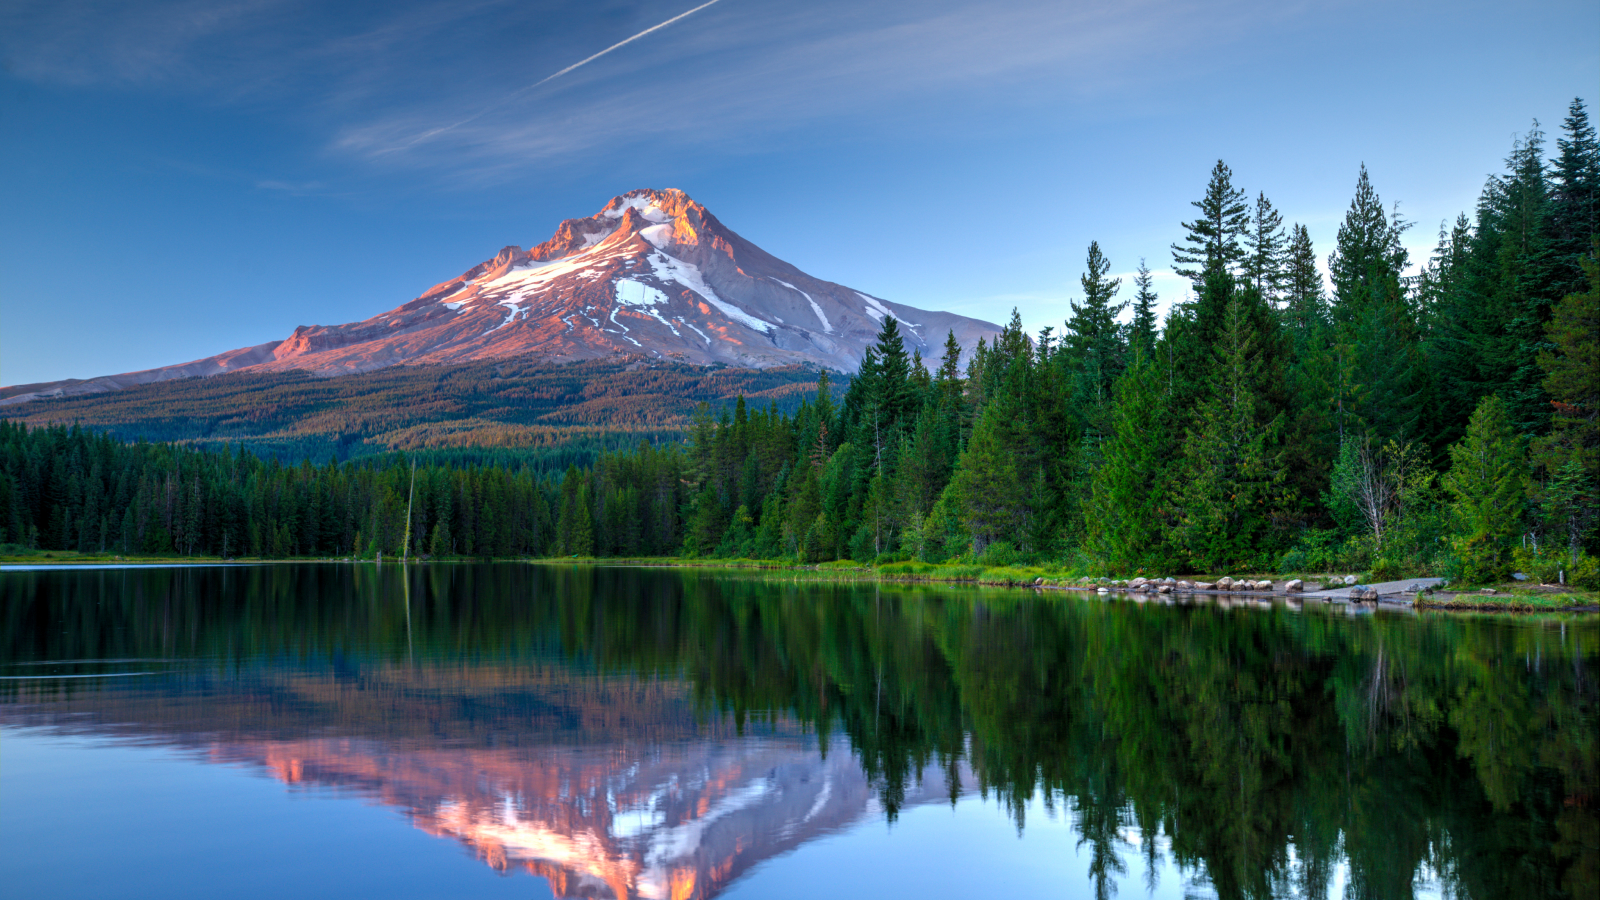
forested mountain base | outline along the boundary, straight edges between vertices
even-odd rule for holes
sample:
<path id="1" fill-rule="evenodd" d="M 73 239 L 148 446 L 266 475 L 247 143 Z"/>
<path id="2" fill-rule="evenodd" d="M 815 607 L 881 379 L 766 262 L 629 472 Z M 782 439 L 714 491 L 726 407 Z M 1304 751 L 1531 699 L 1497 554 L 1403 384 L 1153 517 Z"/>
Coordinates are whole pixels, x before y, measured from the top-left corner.
<path id="1" fill-rule="evenodd" d="M 790 409 L 815 385 L 816 369 L 793 366 L 753 369 L 694 366 L 639 358 L 554 364 L 512 359 L 452 366 L 397 366 L 362 374 L 325 378 L 306 373 L 243 373 L 151 383 L 113 392 L 34 401 L 0 409 L 0 416 L 32 425 L 75 424 L 124 439 L 175 442 L 199 448 L 242 448 L 289 463 L 353 458 L 396 451 L 422 451 L 441 462 L 509 460 L 559 472 L 574 463 L 588 467 L 599 452 L 680 437 L 700 401 L 722 406 L 740 395 Z"/>
<path id="2" fill-rule="evenodd" d="M 967 362 L 952 335 L 934 372 L 908 353 L 892 317 L 837 402 L 824 374 L 814 400 L 752 413 L 742 398 L 718 417 L 704 404 L 688 428 L 688 443 L 610 453 L 557 479 L 493 466 L 428 466 L 417 470 L 409 554 L 710 555 L 802 560 L 1051 561 L 1085 573 L 1354 569 L 1384 575 L 1441 574 L 1471 583 L 1505 578 L 1515 567 L 1540 580 L 1594 581 L 1600 397 L 1600 148 L 1581 103 L 1574 102 L 1552 163 L 1536 130 L 1515 144 L 1505 174 L 1489 179 L 1475 216 L 1442 231 L 1438 251 L 1413 277 L 1400 238 L 1409 224 L 1384 207 L 1364 168 L 1329 261 L 1331 292 L 1326 291 L 1306 228 L 1286 228 L 1263 193 L 1250 205 L 1220 160 L 1173 256 L 1195 291 L 1158 326 L 1148 270 L 1141 265 L 1129 324 L 1107 258 L 1094 243 L 1064 330 L 1025 334 L 1018 318 Z M 76 432 L 9 427 L 0 432 L 0 539 L 29 546 L 276 555 L 398 553 L 405 534 L 409 471 L 398 459 L 372 465 L 283 468 L 243 455 L 124 445 Z"/>

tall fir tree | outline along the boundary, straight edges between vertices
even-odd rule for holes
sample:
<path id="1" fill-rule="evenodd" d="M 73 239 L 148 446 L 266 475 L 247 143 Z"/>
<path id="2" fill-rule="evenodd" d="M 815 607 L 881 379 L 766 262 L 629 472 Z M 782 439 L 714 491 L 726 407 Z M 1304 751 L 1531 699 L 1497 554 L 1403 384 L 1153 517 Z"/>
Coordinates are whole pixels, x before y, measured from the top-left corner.
<path id="1" fill-rule="evenodd" d="M 1336 237 L 1336 246 L 1328 260 L 1335 293 L 1330 310 L 1336 344 L 1335 377 L 1335 426 L 1341 436 L 1367 428 L 1381 441 L 1396 440 L 1403 443 L 1417 435 L 1427 390 L 1426 367 L 1418 344 L 1419 326 L 1401 277 L 1409 258 L 1400 240 L 1408 225 L 1397 214 L 1387 215 L 1364 165 L 1360 169 L 1355 196 Z"/>
<path id="2" fill-rule="evenodd" d="M 1588 251 L 1591 238 L 1600 232 L 1600 144 L 1581 98 L 1574 98 L 1563 126 L 1563 136 L 1557 139 L 1558 154 L 1552 165 L 1550 240 L 1556 268 L 1553 289 L 1557 296 L 1583 292 L 1586 282 L 1582 262 Z"/>
<path id="3" fill-rule="evenodd" d="M 1172 442 L 1163 374 L 1152 357 L 1135 349 L 1130 366 L 1116 382 L 1111 434 L 1104 447 L 1101 460 L 1093 474 L 1086 520 L 1086 548 L 1115 572 L 1127 572 L 1146 565 L 1155 566 L 1166 560 L 1162 538 L 1169 525 L 1164 519 Z"/>
<path id="4" fill-rule="evenodd" d="M 1575 552 L 1583 546 L 1594 546 L 1594 524 L 1600 516 L 1600 422 L 1600 236 L 1592 238 L 1590 254 L 1582 261 L 1588 282 L 1586 290 L 1569 294 L 1555 307 L 1546 328 L 1549 348 L 1540 354 L 1538 362 L 1545 375 L 1543 386 L 1552 399 L 1553 415 L 1551 433 L 1535 442 L 1533 457 L 1540 482 L 1545 518 L 1560 525 L 1569 550 Z"/>
<path id="5" fill-rule="evenodd" d="M 1122 329 L 1116 320 L 1128 304 L 1113 302 L 1120 288 L 1121 280 L 1107 277 L 1111 265 L 1094 240 L 1087 250 L 1086 269 L 1079 279 L 1084 295 L 1082 303 L 1070 302 L 1071 318 L 1066 322 L 1067 334 L 1066 342 L 1071 365 L 1076 369 L 1080 405 L 1100 409 L 1109 399 L 1110 388 L 1125 364 Z"/>
<path id="6" fill-rule="evenodd" d="M 1262 191 L 1258 196 L 1247 233 L 1243 239 L 1248 252 L 1242 263 L 1243 281 L 1254 286 L 1269 303 L 1276 307 L 1286 286 L 1285 262 L 1288 249 L 1282 217 Z"/>
<path id="7" fill-rule="evenodd" d="M 1262 377 L 1263 359 L 1259 338 L 1244 304 L 1235 298 L 1225 310 L 1223 329 L 1213 347 L 1214 364 L 1203 396 L 1185 436 L 1183 460 L 1173 481 L 1171 496 L 1178 517 L 1177 540 L 1196 571 L 1208 571 L 1260 561 L 1281 506 L 1281 454 L 1279 443 L 1282 416 L 1264 419 L 1257 389 Z"/>
<path id="8" fill-rule="evenodd" d="M 1191 202 L 1201 213 L 1193 221 L 1181 223 L 1187 233 L 1183 241 L 1172 245 L 1175 272 L 1194 281 L 1198 286 L 1208 269 L 1217 267 L 1235 274 L 1247 253 L 1242 241 L 1249 231 L 1250 216 L 1244 191 L 1233 186 L 1231 169 L 1219 158 L 1213 169 L 1205 194 L 1201 200 Z"/>
<path id="9" fill-rule="evenodd" d="M 1129 353 L 1141 353 L 1147 358 L 1153 355 L 1158 333 L 1158 322 L 1155 309 L 1159 298 L 1153 287 L 1153 275 L 1142 257 L 1134 281 L 1136 293 L 1132 301 L 1133 315 L 1129 328 Z"/>
<path id="10" fill-rule="evenodd" d="M 1284 297 L 1284 318 L 1291 335 L 1311 335 L 1328 320 L 1326 300 L 1322 275 L 1318 269 L 1316 256 L 1309 233 L 1304 225 L 1297 223 L 1292 227 L 1286 249 L 1283 275 Z"/>
<path id="11" fill-rule="evenodd" d="M 1509 575 L 1511 552 L 1522 529 L 1528 486 L 1527 463 L 1523 443 L 1515 431 L 1506 405 L 1497 395 L 1486 396 L 1472 415 L 1463 438 L 1449 448 L 1451 466 L 1442 483 L 1451 496 L 1455 553 L 1462 567 L 1462 578 L 1471 583 L 1500 580 Z"/>

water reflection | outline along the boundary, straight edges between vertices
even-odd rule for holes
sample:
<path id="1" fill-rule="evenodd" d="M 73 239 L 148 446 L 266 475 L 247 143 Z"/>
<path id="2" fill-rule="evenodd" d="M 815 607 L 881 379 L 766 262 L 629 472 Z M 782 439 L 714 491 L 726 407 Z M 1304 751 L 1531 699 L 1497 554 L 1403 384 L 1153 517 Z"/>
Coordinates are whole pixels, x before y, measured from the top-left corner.
<path id="1" fill-rule="evenodd" d="M 1168 607 L 1011 593 L 787 583 L 687 572 L 494 566 L 431 566 L 402 583 L 396 570 L 336 567 L 5 573 L 0 584 L 0 722 L 187 747 L 211 760 L 259 766 L 287 784 L 361 792 L 399 810 L 421 830 L 458 841 L 491 866 L 541 875 L 560 897 L 713 897 L 754 865 L 860 820 L 976 791 L 1007 804 L 1021 829 L 1036 797 L 1071 811 L 1096 893 L 1112 893 L 1135 854 L 1162 855 L 1210 893 L 1226 897 L 1327 896 L 1342 872 L 1347 896 L 1411 896 L 1424 876 L 1461 896 L 1595 896 L 1600 856 L 1597 792 L 1596 626 L 1584 620 L 1328 615 L 1316 610 Z M 130 672 L 151 672 L 138 678 L 40 678 Z"/>

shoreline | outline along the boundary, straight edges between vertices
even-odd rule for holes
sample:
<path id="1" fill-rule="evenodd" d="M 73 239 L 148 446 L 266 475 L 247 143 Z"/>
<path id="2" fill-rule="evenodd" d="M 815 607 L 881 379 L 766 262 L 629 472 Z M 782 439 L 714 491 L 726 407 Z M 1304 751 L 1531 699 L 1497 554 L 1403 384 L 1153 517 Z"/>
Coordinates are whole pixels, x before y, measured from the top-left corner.
<path id="1" fill-rule="evenodd" d="M 1510 589 L 1492 594 L 1471 590 L 1413 594 L 1396 593 L 1360 601 L 1288 591 L 1278 587 L 1256 590 L 1175 588 L 1166 594 L 1133 590 L 1113 579 L 1084 579 L 1065 577 L 1038 567 L 990 567 L 974 564 L 889 563 L 879 566 L 837 561 L 809 564 L 772 560 L 655 558 L 507 557 L 487 561 L 547 565 L 703 569 L 761 572 L 809 573 L 814 578 L 901 584 L 939 584 L 1018 588 L 1086 594 L 1118 595 L 1136 602 L 1169 602 L 1188 597 L 1227 599 L 1268 603 L 1277 600 L 1317 603 L 1361 609 L 1406 609 L 1451 612 L 1497 612 L 1520 613 L 1557 612 L 1600 613 L 1600 594 L 1570 589 L 1543 591 Z M 401 563 L 399 559 L 307 558 L 290 559 L 190 557 L 31 556 L 0 558 L 0 573 L 68 569 L 91 570 L 321 564 L 361 564 L 382 566 Z M 463 558 L 431 559 L 409 559 L 406 565 L 467 564 L 486 561 Z M 1559 598 L 1572 596 L 1570 603 L 1561 603 Z"/>

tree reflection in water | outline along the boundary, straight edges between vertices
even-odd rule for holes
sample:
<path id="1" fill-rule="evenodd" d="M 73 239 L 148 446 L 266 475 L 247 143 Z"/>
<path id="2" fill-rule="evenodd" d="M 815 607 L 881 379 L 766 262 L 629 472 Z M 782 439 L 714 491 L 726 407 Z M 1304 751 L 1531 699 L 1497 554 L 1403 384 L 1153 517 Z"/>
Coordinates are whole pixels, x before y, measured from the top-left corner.
<path id="1" fill-rule="evenodd" d="M 490 864 L 538 872 L 563 896 L 711 897 L 754 864 L 867 816 L 975 791 L 1004 803 L 1022 830 L 1031 801 L 1070 811 L 1099 896 L 1113 892 L 1132 855 L 1163 856 L 1222 897 L 1327 896 L 1342 865 L 1348 897 L 1408 897 L 1424 873 L 1461 897 L 1595 897 L 1600 890 L 1595 622 L 1579 619 L 1341 614 L 1324 608 L 1167 606 L 1024 592 L 834 584 L 701 571 L 495 565 L 414 566 L 405 585 L 397 568 L 331 566 L 12 572 L 0 576 L 0 661 L 8 672 L 104 672 L 93 663 L 17 668 L 46 661 L 143 659 L 156 675 L 135 680 L 0 680 L 0 721 L 165 740 L 263 766 L 290 784 L 338 785 L 379 796 L 428 831 L 463 841 Z"/>

